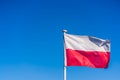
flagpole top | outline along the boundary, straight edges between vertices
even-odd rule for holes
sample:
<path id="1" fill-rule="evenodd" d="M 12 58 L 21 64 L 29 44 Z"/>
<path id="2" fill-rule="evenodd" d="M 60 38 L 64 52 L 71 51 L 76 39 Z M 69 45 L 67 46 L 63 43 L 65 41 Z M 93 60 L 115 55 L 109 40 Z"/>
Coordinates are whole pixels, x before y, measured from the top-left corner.
<path id="1" fill-rule="evenodd" d="M 68 31 L 66 30 L 61 31 L 65 33 Z"/>

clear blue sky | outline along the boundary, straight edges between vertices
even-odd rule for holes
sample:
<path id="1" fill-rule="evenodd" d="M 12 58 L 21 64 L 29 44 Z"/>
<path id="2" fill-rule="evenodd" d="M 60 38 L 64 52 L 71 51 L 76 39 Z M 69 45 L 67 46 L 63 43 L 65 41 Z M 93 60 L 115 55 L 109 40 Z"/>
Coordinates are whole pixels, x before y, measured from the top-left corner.
<path id="1" fill-rule="evenodd" d="M 111 59 L 110 64 L 108 69 L 97 69 L 85 67 L 68 67 L 67 70 L 67 80 L 120 80 L 120 1 L 118 0 L 0 0 L 0 80 L 63 80 L 63 36 L 62 29 L 67 29 L 70 34 L 86 35 L 90 35 L 98 37 L 105 39 L 110 39 L 111 41 Z"/>

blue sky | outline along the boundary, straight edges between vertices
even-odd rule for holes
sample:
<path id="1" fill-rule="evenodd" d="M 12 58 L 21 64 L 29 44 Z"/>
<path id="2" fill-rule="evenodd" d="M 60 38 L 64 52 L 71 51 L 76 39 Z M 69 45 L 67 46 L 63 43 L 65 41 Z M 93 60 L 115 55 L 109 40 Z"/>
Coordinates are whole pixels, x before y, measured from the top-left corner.
<path id="1" fill-rule="evenodd" d="M 90 35 L 98 37 L 105 39 L 110 39 L 111 41 L 111 57 L 110 64 L 108 69 L 99 69 L 84 67 L 67 67 L 67 80 L 114 80 L 112 79 L 120 80 L 119 76 L 120 74 L 120 49 L 119 51 L 120 45 L 120 30 L 120 1 L 118 0 L 18 0 L 0 0 L 0 80 L 63 80 L 63 35 L 62 31 L 63 29 L 67 29 L 69 34 L 86 35 Z"/>

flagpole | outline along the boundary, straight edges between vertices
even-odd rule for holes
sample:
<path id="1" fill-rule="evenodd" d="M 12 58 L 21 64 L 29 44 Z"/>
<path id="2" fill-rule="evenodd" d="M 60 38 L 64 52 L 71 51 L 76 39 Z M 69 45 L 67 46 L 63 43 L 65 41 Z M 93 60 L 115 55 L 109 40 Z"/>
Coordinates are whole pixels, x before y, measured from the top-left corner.
<path id="1" fill-rule="evenodd" d="M 67 31 L 68 30 L 63 30 L 64 36 L 63 35 L 64 43 L 64 80 L 66 80 L 66 55 L 65 42 L 65 35 Z"/>

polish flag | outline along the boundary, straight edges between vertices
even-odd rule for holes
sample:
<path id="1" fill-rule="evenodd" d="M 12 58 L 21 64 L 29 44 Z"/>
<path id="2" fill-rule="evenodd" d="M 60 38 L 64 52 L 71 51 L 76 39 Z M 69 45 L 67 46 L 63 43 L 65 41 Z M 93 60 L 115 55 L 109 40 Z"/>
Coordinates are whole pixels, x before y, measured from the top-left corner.
<path id="1" fill-rule="evenodd" d="M 64 35 L 65 43 L 66 57 L 65 55 L 66 59 L 66 66 L 87 66 L 95 68 L 107 68 L 110 60 L 110 42 L 107 40 L 105 40 L 98 38 L 90 36 L 82 36 L 67 34 L 65 33 Z"/>

